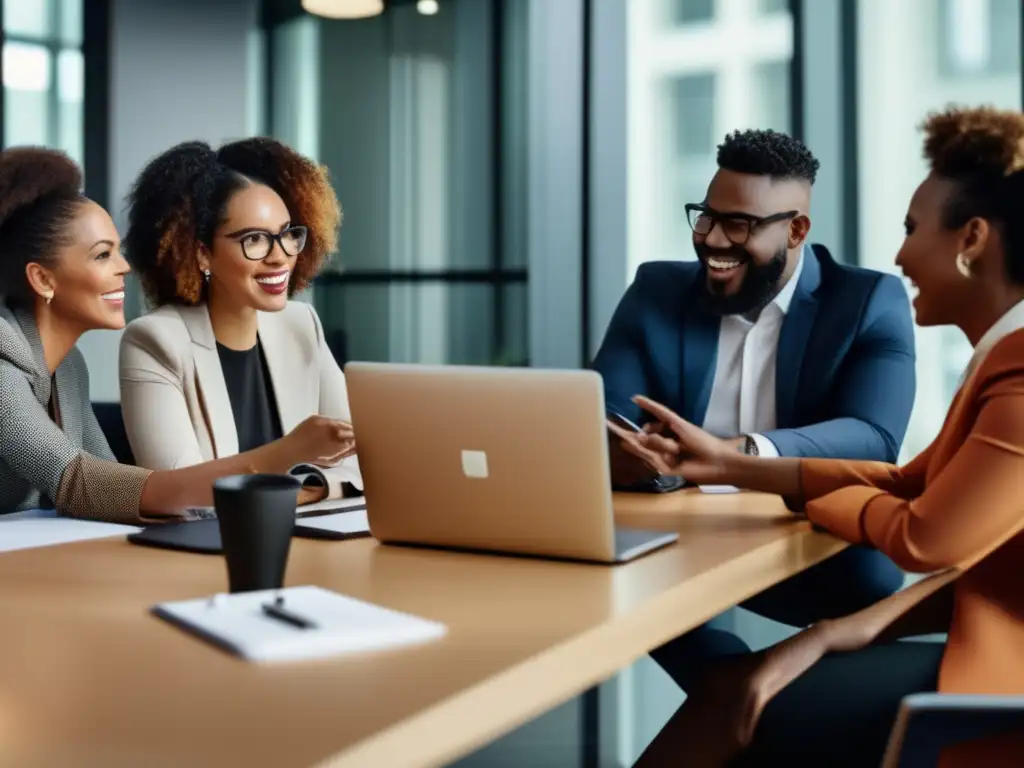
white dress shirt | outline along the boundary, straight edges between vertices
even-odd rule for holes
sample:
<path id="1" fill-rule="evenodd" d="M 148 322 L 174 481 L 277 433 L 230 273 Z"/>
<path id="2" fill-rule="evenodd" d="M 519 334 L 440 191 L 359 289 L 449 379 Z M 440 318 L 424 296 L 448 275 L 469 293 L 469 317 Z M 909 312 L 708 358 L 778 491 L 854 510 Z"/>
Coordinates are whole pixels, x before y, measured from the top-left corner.
<path id="1" fill-rule="evenodd" d="M 1024 300 L 1014 305 L 989 328 L 976 345 L 971 358 L 961 377 L 957 390 L 961 389 L 969 377 L 978 367 L 989 351 L 1006 336 L 1024 328 Z"/>
<path id="2" fill-rule="evenodd" d="M 741 315 L 730 315 L 722 318 L 719 335 L 716 368 L 703 428 L 712 434 L 728 439 L 747 434 L 756 442 L 759 455 L 771 458 L 779 456 L 776 446 L 760 433 L 776 429 L 776 372 L 777 350 L 781 329 L 802 271 L 805 256 L 802 250 L 796 268 L 786 284 L 771 302 L 763 308 L 756 320 L 752 321 Z"/>

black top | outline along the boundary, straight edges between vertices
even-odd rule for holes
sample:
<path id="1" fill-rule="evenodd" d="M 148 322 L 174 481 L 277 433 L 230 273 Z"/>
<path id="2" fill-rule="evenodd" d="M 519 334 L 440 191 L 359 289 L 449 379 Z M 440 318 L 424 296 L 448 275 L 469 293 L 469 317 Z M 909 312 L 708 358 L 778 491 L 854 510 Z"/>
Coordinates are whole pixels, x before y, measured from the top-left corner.
<path id="1" fill-rule="evenodd" d="M 217 348 L 233 413 L 238 439 L 238 448 L 240 453 L 262 446 L 281 437 L 282 431 L 272 384 L 259 341 L 254 347 L 243 351 L 232 350 L 218 343 Z"/>

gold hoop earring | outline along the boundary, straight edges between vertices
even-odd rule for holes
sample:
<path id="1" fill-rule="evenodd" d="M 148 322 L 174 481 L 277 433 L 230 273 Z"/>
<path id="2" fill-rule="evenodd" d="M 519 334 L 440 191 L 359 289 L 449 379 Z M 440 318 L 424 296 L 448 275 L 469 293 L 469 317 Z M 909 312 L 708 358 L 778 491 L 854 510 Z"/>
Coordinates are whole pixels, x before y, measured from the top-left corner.
<path id="1" fill-rule="evenodd" d="M 956 260 L 956 266 L 960 274 L 964 277 L 970 279 L 973 275 L 972 266 L 970 260 L 965 257 L 963 253 L 958 253 Z"/>

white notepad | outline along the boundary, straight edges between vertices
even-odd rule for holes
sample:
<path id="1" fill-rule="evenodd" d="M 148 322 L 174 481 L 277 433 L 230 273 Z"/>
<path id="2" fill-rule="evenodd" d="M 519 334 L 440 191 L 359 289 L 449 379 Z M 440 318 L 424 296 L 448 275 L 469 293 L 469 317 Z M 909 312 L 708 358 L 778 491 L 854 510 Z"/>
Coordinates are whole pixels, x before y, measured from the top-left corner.
<path id="1" fill-rule="evenodd" d="M 53 510 L 28 510 L 0 516 L 0 552 L 47 546 L 124 535 L 140 531 L 141 527 L 90 521 L 61 517 Z"/>
<path id="2" fill-rule="evenodd" d="M 308 660 L 352 653 L 378 651 L 440 639 L 448 632 L 445 625 L 371 604 L 315 586 L 300 586 L 277 590 L 221 595 L 211 598 L 165 603 L 154 607 L 156 615 L 232 653 L 254 662 L 278 662 Z M 316 628 L 306 629 L 293 626 L 265 614 L 261 606 L 274 602 L 276 596 L 283 596 L 286 609 L 315 623 Z"/>
<path id="3" fill-rule="evenodd" d="M 717 494 L 736 493 L 740 492 L 740 488 L 730 485 L 700 485 L 699 488 L 703 493 L 712 494 Z"/>
<path id="4" fill-rule="evenodd" d="M 366 509 L 361 510 L 349 511 L 304 518 L 298 521 L 297 526 L 304 528 L 308 528 L 344 534 L 352 534 L 369 533 L 369 526 Z"/>

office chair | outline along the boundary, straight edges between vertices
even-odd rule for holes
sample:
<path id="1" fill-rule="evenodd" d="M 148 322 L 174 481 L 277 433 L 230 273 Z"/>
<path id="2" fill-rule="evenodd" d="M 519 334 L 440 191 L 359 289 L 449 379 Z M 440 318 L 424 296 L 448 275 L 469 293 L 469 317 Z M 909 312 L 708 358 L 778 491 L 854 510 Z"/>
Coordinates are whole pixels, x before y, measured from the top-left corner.
<path id="1" fill-rule="evenodd" d="M 1024 728 L 1024 696 L 970 695 L 929 693 L 909 695 L 903 699 L 881 768 L 933 768 L 937 763 L 942 748 L 958 743 L 996 735 Z"/>
<path id="2" fill-rule="evenodd" d="M 92 404 L 95 415 L 115 457 L 120 463 L 134 465 L 135 461 L 125 429 L 120 403 L 105 402 Z"/>
<path id="3" fill-rule="evenodd" d="M 330 351 L 334 357 L 339 367 L 343 368 L 348 361 L 347 333 L 343 330 L 338 329 L 336 330 L 325 330 L 325 341 Z"/>

